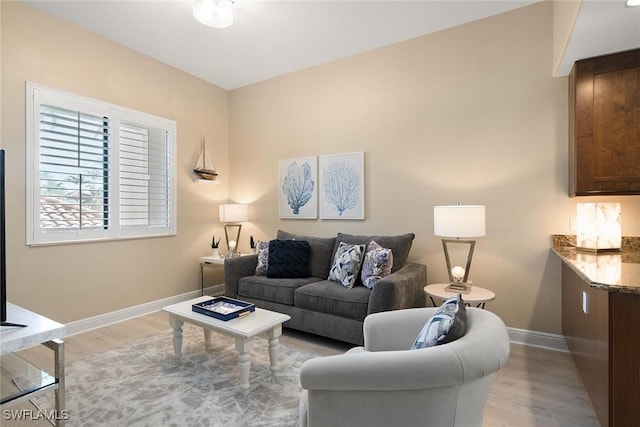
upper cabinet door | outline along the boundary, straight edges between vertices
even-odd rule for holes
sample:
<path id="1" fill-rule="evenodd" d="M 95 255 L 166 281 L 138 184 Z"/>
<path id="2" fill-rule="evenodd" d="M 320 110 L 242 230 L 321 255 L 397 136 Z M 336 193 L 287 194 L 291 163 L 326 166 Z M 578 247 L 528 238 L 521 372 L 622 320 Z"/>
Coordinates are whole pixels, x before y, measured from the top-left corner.
<path id="1" fill-rule="evenodd" d="M 625 195 L 640 194 L 640 49 L 578 61 L 574 65 L 569 80 L 569 196 L 592 195 Z"/>

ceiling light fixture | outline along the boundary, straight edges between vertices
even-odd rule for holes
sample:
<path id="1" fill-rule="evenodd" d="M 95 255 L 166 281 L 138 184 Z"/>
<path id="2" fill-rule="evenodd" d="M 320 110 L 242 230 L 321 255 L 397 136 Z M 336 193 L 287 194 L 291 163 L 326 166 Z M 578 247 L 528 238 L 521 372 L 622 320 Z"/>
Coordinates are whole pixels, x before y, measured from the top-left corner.
<path id="1" fill-rule="evenodd" d="M 626 2 L 627 6 L 633 7 L 638 6 L 640 6 L 640 0 L 627 0 Z"/>
<path id="2" fill-rule="evenodd" d="M 215 28 L 226 28 L 232 25 L 234 21 L 233 8 L 233 1 L 229 0 L 196 0 L 193 6 L 193 16 L 202 24 Z"/>

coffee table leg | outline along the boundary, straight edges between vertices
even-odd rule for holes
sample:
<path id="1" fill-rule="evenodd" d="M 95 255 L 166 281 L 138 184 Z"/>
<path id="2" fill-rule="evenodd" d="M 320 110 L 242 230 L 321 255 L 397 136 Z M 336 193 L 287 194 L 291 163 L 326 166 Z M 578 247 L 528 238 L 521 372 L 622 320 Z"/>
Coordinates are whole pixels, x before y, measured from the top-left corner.
<path id="1" fill-rule="evenodd" d="M 173 329 L 173 340 L 174 354 L 177 359 L 181 358 L 182 336 L 182 327 L 184 323 L 181 319 L 179 319 L 173 315 L 170 315 L 169 321 L 171 326 Z"/>
<path id="2" fill-rule="evenodd" d="M 206 349 L 210 349 L 211 345 L 211 330 L 204 328 L 203 327 L 204 339 L 205 347 Z"/>
<path id="3" fill-rule="evenodd" d="M 236 338 L 236 348 L 239 353 L 239 358 L 240 378 L 241 382 L 240 387 L 244 394 L 247 394 L 249 389 L 250 356 L 250 352 L 252 347 L 252 338 Z"/>
<path id="4" fill-rule="evenodd" d="M 282 334 L 282 325 L 279 325 L 268 331 L 268 343 L 270 362 L 270 369 L 273 374 L 278 368 L 278 353 L 279 341 L 278 337 Z"/>

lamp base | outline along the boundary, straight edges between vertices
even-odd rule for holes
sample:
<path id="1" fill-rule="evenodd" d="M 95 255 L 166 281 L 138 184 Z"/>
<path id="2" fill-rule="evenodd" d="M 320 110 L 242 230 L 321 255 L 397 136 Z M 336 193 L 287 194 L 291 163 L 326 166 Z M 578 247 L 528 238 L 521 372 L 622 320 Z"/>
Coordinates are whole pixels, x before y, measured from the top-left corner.
<path id="1" fill-rule="evenodd" d="M 445 291 L 456 293 L 467 294 L 471 292 L 471 285 L 470 285 L 463 283 L 450 283 L 445 289 Z"/>
<path id="2" fill-rule="evenodd" d="M 240 235 L 242 224 L 225 224 L 224 226 L 225 232 L 225 236 L 227 247 L 229 251 L 226 257 L 229 257 L 238 251 L 240 243 Z M 238 228 L 235 240 L 235 244 L 232 248 L 229 244 L 230 241 L 229 236 L 229 230 L 234 227 Z"/>
<path id="3" fill-rule="evenodd" d="M 442 243 L 449 277 L 450 285 L 445 290 L 452 292 L 463 293 L 469 293 L 471 289 L 468 280 L 470 268 L 475 246 L 475 240 L 446 239 L 442 239 Z M 466 264 L 466 268 L 464 268 L 464 277 L 459 281 L 455 281 L 453 276 L 448 248 L 448 243 L 468 244 L 469 246 L 468 254 Z"/>
<path id="4" fill-rule="evenodd" d="M 580 247 L 576 246 L 576 250 L 580 252 L 585 252 L 597 254 L 598 253 L 611 253 L 622 252 L 622 248 L 588 248 Z"/>

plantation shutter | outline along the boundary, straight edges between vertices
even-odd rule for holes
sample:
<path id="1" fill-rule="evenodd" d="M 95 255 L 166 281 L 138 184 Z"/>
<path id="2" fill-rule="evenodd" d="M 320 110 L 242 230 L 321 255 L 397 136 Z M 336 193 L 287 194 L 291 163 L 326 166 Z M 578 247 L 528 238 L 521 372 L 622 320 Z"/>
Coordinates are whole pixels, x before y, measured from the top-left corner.
<path id="1" fill-rule="evenodd" d="M 169 200 L 169 166 L 168 133 L 166 129 L 148 127 L 132 124 L 121 123 L 120 128 L 120 224 L 122 229 L 164 227 L 169 226 L 171 220 Z"/>
<path id="2" fill-rule="evenodd" d="M 176 123 L 172 120 L 37 85 L 27 82 L 27 115 L 27 244 L 33 245 L 150 237 L 176 235 Z"/>
<path id="3" fill-rule="evenodd" d="M 39 128 L 40 140 L 40 231 L 67 230 L 107 229 L 109 225 L 109 118 L 103 117 L 41 104 Z"/>

